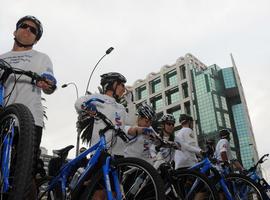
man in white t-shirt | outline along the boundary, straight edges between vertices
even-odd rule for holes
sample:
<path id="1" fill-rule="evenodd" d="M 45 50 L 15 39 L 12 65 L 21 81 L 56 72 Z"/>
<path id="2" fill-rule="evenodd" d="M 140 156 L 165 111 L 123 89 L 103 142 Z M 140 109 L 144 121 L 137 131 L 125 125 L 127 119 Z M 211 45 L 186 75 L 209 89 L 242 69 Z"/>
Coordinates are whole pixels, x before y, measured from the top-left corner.
<path id="1" fill-rule="evenodd" d="M 230 134 L 229 130 L 225 129 L 223 129 L 219 131 L 219 135 L 220 139 L 217 144 L 215 150 L 215 158 L 218 160 L 223 162 L 224 163 L 230 164 L 231 163 L 237 170 L 241 171 L 245 170 L 244 169 L 241 164 L 237 160 L 233 158 L 231 151 L 230 142 Z"/>
<path id="2" fill-rule="evenodd" d="M 31 78 L 24 76 L 19 77 L 15 80 L 15 76 L 10 76 L 5 83 L 5 101 L 5 105 L 9 105 L 15 103 L 19 103 L 23 104 L 28 107 L 32 114 L 33 115 L 36 128 L 36 139 L 35 154 L 36 160 L 42 136 L 44 110 L 41 101 L 41 90 L 46 94 L 52 94 L 56 88 L 56 80 L 53 75 L 53 66 L 51 61 L 49 57 L 45 54 L 35 50 L 33 50 L 33 46 L 38 42 L 41 37 L 43 32 L 43 28 L 41 23 L 38 19 L 33 16 L 28 16 L 23 17 L 19 19 L 16 25 L 16 29 L 13 34 L 14 36 L 14 42 L 12 50 L 4 54 L 0 55 L 0 59 L 2 59 L 9 64 L 14 68 L 30 71 L 34 72 L 46 78 L 46 81 L 37 81 L 36 84 L 31 84 Z"/>
<path id="3" fill-rule="evenodd" d="M 182 127 L 180 130 L 175 133 L 175 142 L 178 142 L 181 146 L 181 150 L 176 150 L 174 159 L 175 161 L 175 169 L 182 168 L 190 167 L 197 163 L 198 161 L 196 155 L 198 155 L 202 153 L 201 149 L 197 144 L 196 138 L 192 129 L 193 129 L 193 118 L 190 116 L 186 114 L 181 114 L 179 120 L 180 123 Z"/>

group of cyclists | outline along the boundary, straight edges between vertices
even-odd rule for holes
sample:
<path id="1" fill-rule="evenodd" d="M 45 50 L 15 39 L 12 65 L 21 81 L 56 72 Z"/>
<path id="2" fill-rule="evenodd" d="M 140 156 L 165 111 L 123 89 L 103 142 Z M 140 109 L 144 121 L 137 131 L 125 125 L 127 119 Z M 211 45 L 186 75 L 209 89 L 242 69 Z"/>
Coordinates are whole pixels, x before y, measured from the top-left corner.
<path id="1" fill-rule="evenodd" d="M 132 120 L 134 116 L 120 103 L 124 95 L 128 96 L 125 85 L 127 81 L 123 75 L 117 72 L 111 72 L 101 75 L 100 84 L 102 89 L 99 93 L 86 95 L 77 99 L 75 103 L 75 108 L 81 121 L 88 119 L 87 123 L 77 123 L 78 127 L 81 132 L 82 141 L 86 142 L 90 146 L 95 144 L 99 139 L 99 130 L 103 129 L 106 125 L 100 120 L 95 120 L 97 112 L 101 112 L 116 126 L 124 131 L 129 139 L 127 143 L 116 136 L 115 132 L 109 130 L 106 134 L 106 141 L 109 147 L 110 153 L 116 157 L 135 157 L 143 159 L 155 166 L 158 152 L 160 152 L 167 161 L 173 163 L 175 169 L 183 169 L 191 167 L 198 162 L 198 156 L 204 156 L 207 152 L 199 147 L 197 143 L 196 136 L 193 130 L 194 121 L 192 117 L 186 114 L 181 114 L 178 120 L 177 119 L 171 114 L 165 113 L 159 120 L 159 128 L 152 127 L 153 123 L 157 120 L 155 111 L 151 106 L 146 103 L 140 104 L 136 109 L 136 122 Z M 23 77 L 14 85 L 14 78 L 10 77 L 6 84 L 6 94 L 12 93 L 6 100 L 7 104 L 21 103 L 27 106 L 33 114 L 36 130 L 36 159 L 42 136 L 43 118 L 43 109 L 41 101 L 41 90 L 46 94 L 52 94 L 55 90 L 57 82 L 53 74 L 53 66 L 51 60 L 46 54 L 33 50 L 33 46 L 38 42 L 42 35 L 43 29 L 41 22 L 33 16 L 25 16 L 18 20 L 14 34 L 14 44 L 12 50 L 4 54 L 0 55 L 0 59 L 4 60 L 14 67 L 35 72 L 44 77 L 47 81 L 38 81 L 35 85 L 27 83 Z M 219 130 L 220 139 L 215 148 L 211 148 L 215 158 L 223 163 L 229 163 L 233 161 L 234 165 L 238 170 L 243 171 L 243 167 L 232 156 L 229 143 L 230 139 L 230 132 L 225 129 Z M 154 138 L 158 135 L 163 141 L 174 142 L 174 148 L 157 148 L 159 145 Z M 93 199 L 105 199 L 105 194 L 101 191 L 97 191 Z M 176 120 L 180 122 L 181 129 L 175 132 L 175 126 Z M 103 101 L 94 101 L 92 99 L 98 99 Z M 128 102 L 132 103 L 129 98 Z"/>

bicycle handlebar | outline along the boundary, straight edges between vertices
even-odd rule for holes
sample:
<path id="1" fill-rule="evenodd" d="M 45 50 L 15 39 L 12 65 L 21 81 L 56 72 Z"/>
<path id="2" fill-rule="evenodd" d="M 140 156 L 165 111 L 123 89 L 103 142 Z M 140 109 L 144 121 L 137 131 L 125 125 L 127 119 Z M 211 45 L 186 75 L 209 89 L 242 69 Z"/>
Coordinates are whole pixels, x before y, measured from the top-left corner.
<path id="1" fill-rule="evenodd" d="M 266 159 L 264 161 L 264 158 L 269 156 L 269 154 L 264 154 L 257 162 L 254 166 L 247 170 L 251 172 L 252 171 L 256 170 L 259 164 L 262 164 Z"/>
<path id="2" fill-rule="evenodd" d="M 46 78 L 41 76 L 36 73 L 35 72 L 22 70 L 23 69 L 14 68 L 8 63 L 5 60 L 1 59 L 0 60 L 0 69 L 4 70 L 4 72 L 0 78 L 3 84 L 6 81 L 10 74 L 19 74 L 27 76 L 31 78 L 31 84 L 35 84 L 35 82 L 40 81 L 44 81 L 48 84 L 52 86 L 50 87 L 54 90 L 56 89 L 56 85 L 52 85 L 48 82 Z"/>
<path id="3" fill-rule="evenodd" d="M 117 136 L 118 136 L 125 142 L 129 142 L 130 140 L 130 139 L 126 134 L 121 128 L 114 125 L 111 120 L 106 117 L 108 116 L 106 116 L 102 113 L 97 110 L 96 113 L 97 114 L 93 117 L 96 119 L 101 119 L 106 125 L 106 127 L 100 131 L 100 133 L 105 132 L 109 130 L 111 130 L 115 131 Z M 98 98 L 93 98 L 88 101 L 88 103 L 95 102 L 95 101 L 97 102 L 104 103 L 105 101 Z"/>

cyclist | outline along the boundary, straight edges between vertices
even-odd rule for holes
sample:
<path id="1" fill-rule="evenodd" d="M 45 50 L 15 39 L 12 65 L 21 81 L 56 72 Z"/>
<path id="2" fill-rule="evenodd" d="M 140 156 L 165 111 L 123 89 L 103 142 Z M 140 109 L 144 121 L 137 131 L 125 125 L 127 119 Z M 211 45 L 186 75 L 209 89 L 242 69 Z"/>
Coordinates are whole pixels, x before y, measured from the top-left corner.
<path id="1" fill-rule="evenodd" d="M 202 149 L 197 145 L 197 143 L 193 130 L 193 118 L 189 115 L 185 114 L 181 114 L 179 118 L 179 122 L 180 122 L 182 128 L 178 131 L 175 134 L 175 142 L 178 142 L 181 146 L 181 150 L 176 150 L 175 153 L 175 159 L 174 157 L 175 163 L 175 169 L 182 168 L 190 167 L 197 163 L 198 161 L 196 155 L 203 153 Z"/>
<path id="2" fill-rule="evenodd" d="M 175 119 L 173 115 L 171 114 L 164 114 L 160 120 L 161 126 L 161 130 L 159 134 L 164 141 L 174 141 L 174 137 Z M 159 150 L 161 153 L 163 158 L 168 162 L 170 162 L 174 160 L 174 150 L 171 148 L 160 148 L 160 150 Z"/>
<path id="3" fill-rule="evenodd" d="M 216 160 L 222 161 L 226 166 L 226 164 L 228 165 L 232 164 L 233 167 L 240 171 L 243 171 L 244 169 L 240 163 L 240 162 L 233 158 L 231 151 L 230 144 L 230 131 L 227 129 L 222 129 L 219 131 L 219 135 L 220 139 L 216 145 L 215 156 L 218 159 Z"/>
<path id="4" fill-rule="evenodd" d="M 100 83 L 102 87 L 102 94 L 96 94 L 86 95 L 78 99 L 75 104 L 75 108 L 78 114 L 81 121 L 90 116 L 91 123 L 77 123 L 79 130 L 85 130 L 82 134 L 82 139 L 88 143 L 92 144 L 96 144 L 99 140 L 99 130 L 104 129 L 105 125 L 102 120 L 93 120 L 97 110 L 105 115 L 117 126 L 123 129 L 125 125 L 127 117 L 127 114 L 124 106 L 118 103 L 118 100 L 121 98 L 125 91 L 125 84 L 127 80 L 122 74 L 115 72 L 109 72 L 101 75 L 101 81 Z M 112 131 L 108 131 L 106 134 L 106 140 L 110 145 L 111 153 L 115 155 L 124 156 L 124 150 L 126 145 L 121 139 L 116 137 Z M 91 100 L 99 99 L 105 102 L 103 103 L 96 101 Z M 132 135 L 136 133 L 130 133 Z"/>
<path id="5" fill-rule="evenodd" d="M 40 144 L 42 136 L 43 122 L 43 108 L 41 100 L 41 90 L 46 94 L 51 94 L 55 91 L 56 80 L 53 75 L 53 66 L 51 61 L 49 57 L 45 54 L 35 50 L 33 50 L 33 46 L 39 41 L 43 33 L 43 28 L 41 23 L 36 17 L 28 15 L 21 18 L 16 24 L 16 28 L 13 34 L 14 36 L 14 42 L 12 50 L 4 54 L 0 55 L 0 59 L 2 59 L 9 63 L 12 67 L 35 72 L 40 75 L 44 76 L 48 81 L 38 81 L 35 85 L 31 83 L 31 79 L 25 76 L 19 77 L 15 80 L 15 76 L 10 76 L 5 85 L 5 104 L 7 105 L 15 103 L 19 103 L 23 104 L 28 107 L 33 115 L 35 123 L 36 129 L 36 136 L 35 157 L 37 160 L 37 154 Z"/>
<path id="6" fill-rule="evenodd" d="M 128 134 L 135 135 L 133 134 L 138 135 L 134 138 L 133 138 L 127 146 L 125 150 L 125 156 L 128 157 L 137 157 L 143 159 L 147 161 L 151 164 L 153 164 L 153 156 L 151 150 L 152 143 L 150 135 L 148 133 L 154 132 L 151 126 L 156 114 L 152 107 L 147 104 L 148 103 L 144 103 L 138 107 L 137 112 L 137 126 L 126 126 L 126 131 Z"/>

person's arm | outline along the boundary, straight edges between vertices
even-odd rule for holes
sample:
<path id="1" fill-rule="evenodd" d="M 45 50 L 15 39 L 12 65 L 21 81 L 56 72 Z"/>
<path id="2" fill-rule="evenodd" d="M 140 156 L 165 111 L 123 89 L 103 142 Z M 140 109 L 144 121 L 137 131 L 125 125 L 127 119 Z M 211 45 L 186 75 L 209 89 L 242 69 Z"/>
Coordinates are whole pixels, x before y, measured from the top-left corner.
<path id="1" fill-rule="evenodd" d="M 220 153 L 222 161 L 224 162 L 228 162 L 228 160 L 227 151 L 223 151 Z"/>
<path id="2" fill-rule="evenodd" d="M 234 166 L 237 170 L 242 171 L 245 169 L 243 167 L 238 160 L 232 160 L 233 168 Z"/>
<path id="3" fill-rule="evenodd" d="M 196 154 L 200 154 L 202 152 L 201 147 L 200 149 L 197 145 L 197 143 L 194 137 L 194 133 L 191 131 L 187 132 L 186 132 L 180 135 L 180 140 L 178 142 L 180 143 L 182 151 L 183 150 L 185 150 Z"/>
<path id="4" fill-rule="evenodd" d="M 128 135 L 135 136 L 142 134 L 143 134 L 145 127 L 144 127 L 132 126 L 134 127 L 129 127 L 128 132 L 127 130 Z"/>

